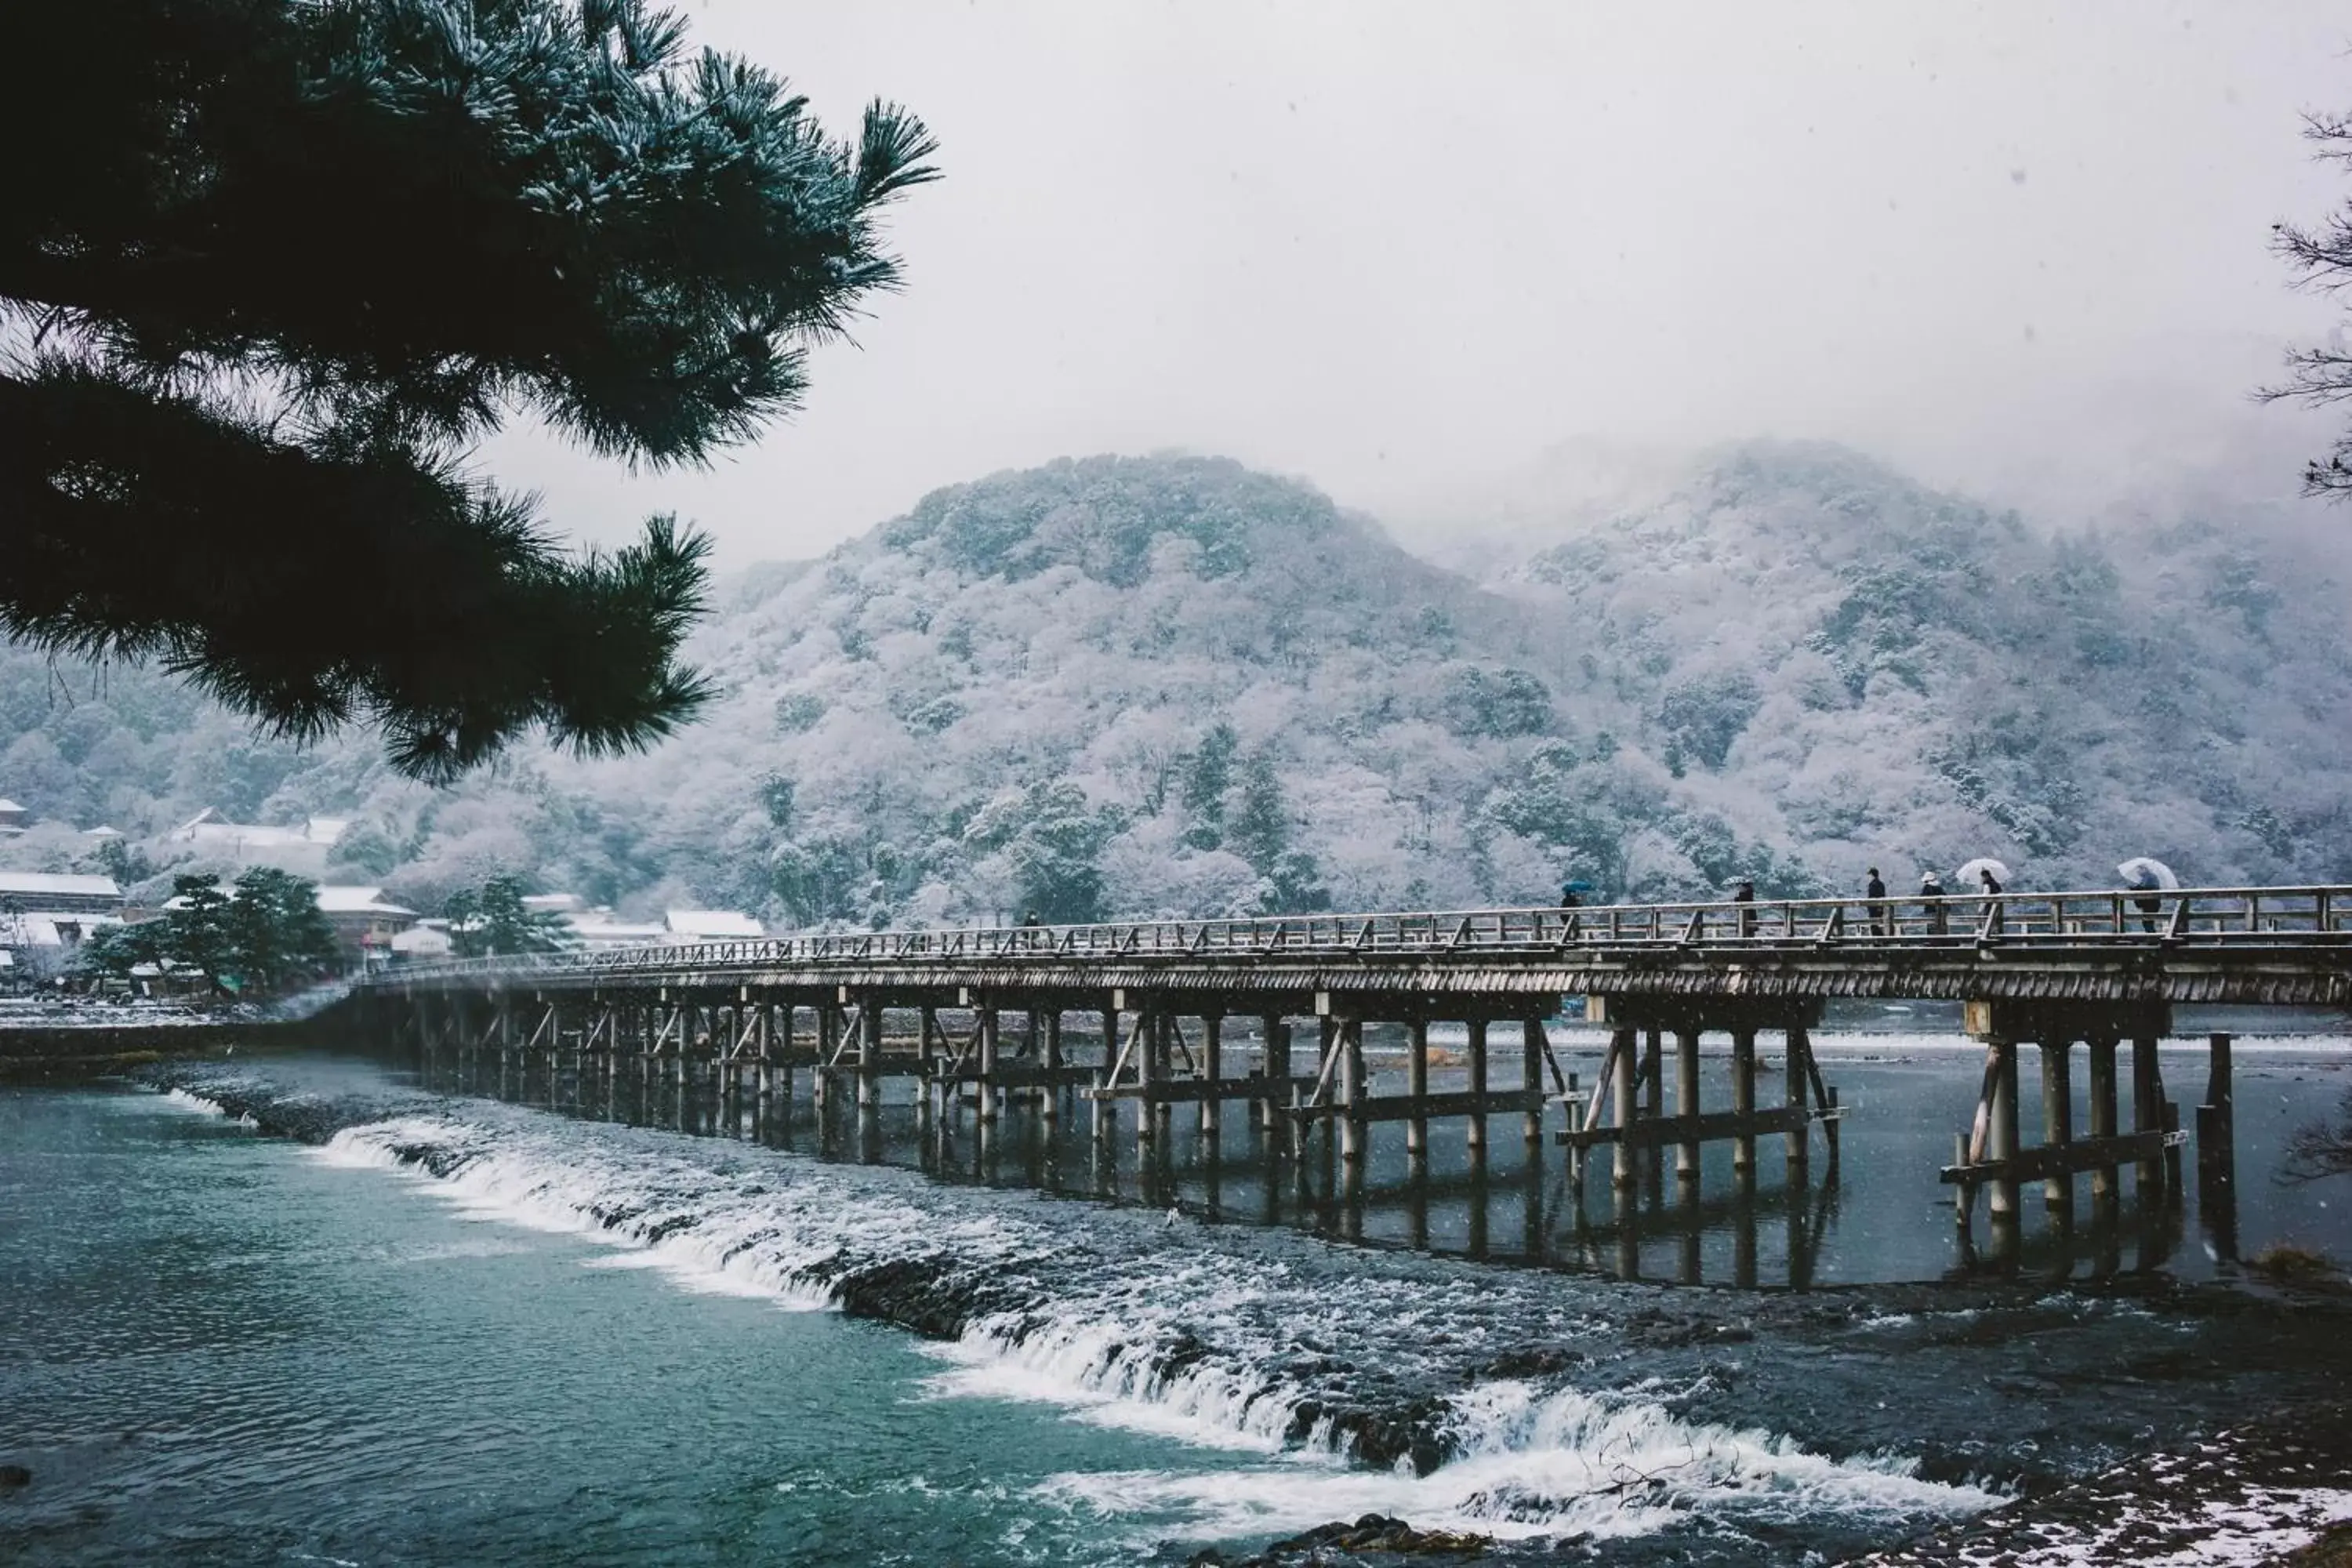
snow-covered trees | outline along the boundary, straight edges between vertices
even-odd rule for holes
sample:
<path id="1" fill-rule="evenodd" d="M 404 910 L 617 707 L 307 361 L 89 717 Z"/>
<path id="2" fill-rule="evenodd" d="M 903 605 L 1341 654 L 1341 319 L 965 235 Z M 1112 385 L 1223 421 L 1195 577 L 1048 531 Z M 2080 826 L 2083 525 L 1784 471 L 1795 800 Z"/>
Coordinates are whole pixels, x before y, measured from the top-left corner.
<path id="1" fill-rule="evenodd" d="M 44 815 L 106 810 L 134 837 L 194 815 L 221 791 L 263 791 L 262 819 L 355 816 L 337 861 L 423 909 L 497 874 L 642 910 L 688 899 L 803 925 L 1260 911 L 1550 900 L 1573 878 L 1612 897 L 1706 897 L 1745 874 L 1768 895 L 1858 886 L 1864 866 L 1949 868 L 1977 852 L 2007 858 L 2031 885 L 2097 884 L 2125 855 L 2156 853 L 2194 879 L 2346 877 L 2352 652 L 2320 558 L 2257 527 L 2186 519 L 2132 539 L 2052 538 L 1834 449 L 1757 447 L 1717 457 L 1649 507 L 1534 540 L 1541 572 L 1497 552 L 1490 589 L 1428 567 L 1310 490 L 1214 459 L 1087 459 L 955 488 L 806 570 L 761 574 L 690 650 L 725 690 L 708 722 L 674 748 L 612 763 L 518 756 L 450 791 L 422 791 L 349 742 L 308 753 L 242 734 L 152 675 L 116 672 L 103 692 L 21 650 L 0 654 L 0 790 Z"/>

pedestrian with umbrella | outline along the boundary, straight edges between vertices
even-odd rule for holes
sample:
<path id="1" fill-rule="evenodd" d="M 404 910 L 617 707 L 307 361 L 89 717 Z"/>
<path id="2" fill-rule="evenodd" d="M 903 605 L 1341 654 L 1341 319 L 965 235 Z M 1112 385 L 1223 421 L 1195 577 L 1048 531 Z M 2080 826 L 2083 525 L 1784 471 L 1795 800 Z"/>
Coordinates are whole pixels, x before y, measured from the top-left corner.
<path id="1" fill-rule="evenodd" d="M 1889 907 L 1886 903 L 1887 889 L 1877 867 L 1874 866 L 1868 868 L 1865 896 L 1868 905 L 1868 917 L 1873 934 L 1883 937 L 1892 935 Z"/>
<path id="2" fill-rule="evenodd" d="M 2140 894 L 2133 902 L 2140 912 L 2143 932 L 2153 934 L 2158 929 L 2156 919 L 2163 906 L 2159 892 L 2177 890 L 2179 885 L 2179 878 L 2166 863 L 2141 856 L 2118 864 L 2117 871 L 2124 879 L 2126 888 Z"/>
<path id="3" fill-rule="evenodd" d="M 1964 887 L 1972 881 L 1977 883 L 1981 895 L 1989 900 L 1982 932 L 1989 939 L 1999 938 L 2005 931 L 2005 912 L 2000 899 L 2011 874 L 2005 864 L 1990 858 L 1979 858 L 1963 864 L 1956 873 L 1956 879 Z"/>

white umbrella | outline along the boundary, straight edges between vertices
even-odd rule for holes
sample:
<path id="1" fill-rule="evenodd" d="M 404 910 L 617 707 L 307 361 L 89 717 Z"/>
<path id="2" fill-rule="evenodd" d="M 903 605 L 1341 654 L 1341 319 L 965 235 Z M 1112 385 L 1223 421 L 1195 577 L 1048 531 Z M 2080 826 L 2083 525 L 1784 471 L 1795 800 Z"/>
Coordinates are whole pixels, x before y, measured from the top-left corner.
<path id="1" fill-rule="evenodd" d="M 2126 860 L 2116 867 L 2118 874 L 2125 879 L 2126 888 L 2135 890 L 2174 890 L 2179 887 L 2179 879 L 2173 870 L 2162 862 L 2150 858 L 2142 857 Z"/>
<path id="2" fill-rule="evenodd" d="M 1974 891 L 1979 885 L 1979 872 L 1990 871 L 1996 881 L 2005 886 L 2011 879 L 2011 874 L 2004 863 L 1990 857 L 1973 858 L 1960 866 L 1955 873 L 1956 883 L 1962 891 Z"/>

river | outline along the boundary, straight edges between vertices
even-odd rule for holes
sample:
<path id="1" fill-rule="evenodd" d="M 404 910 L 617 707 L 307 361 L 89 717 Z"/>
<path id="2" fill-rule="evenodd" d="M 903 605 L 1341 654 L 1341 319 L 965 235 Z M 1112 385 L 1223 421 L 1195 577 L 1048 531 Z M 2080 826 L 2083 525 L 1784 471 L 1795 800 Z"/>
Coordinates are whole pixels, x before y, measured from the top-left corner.
<path id="1" fill-rule="evenodd" d="M 978 1160 L 841 1161 L 814 1123 L 753 1143 L 446 1094 L 375 1066 L 320 1058 L 191 1069 L 173 1094 L 128 1085 L 16 1090 L 0 1098 L 0 1456 L 34 1478 L 0 1497 L 0 1557 L 37 1563 L 1170 1563 L 1371 1510 L 1498 1537 L 1505 1562 L 1582 1542 L 1609 1563 L 1832 1561 L 2290 1399 L 2352 1388 L 2345 1311 L 2248 1283 L 2189 1211 L 2076 1249 L 2033 1230 L 2021 1278 L 1958 1279 L 1951 1211 L 1932 1173 L 1974 1089 L 1958 1042 L 1926 1033 L 1825 1036 L 1822 1062 L 1852 1109 L 1835 1181 L 1817 1167 L 1797 1203 L 1768 1165 L 1760 1289 L 1690 1289 L 1614 1275 L 1728 1279 L 1748 1215 L 1710 1198 L 1685 1228 L 1664 1208 L 1630 1250 L 1617 1246 L 1604 1189 L 1580 1223 L 1553 1170 L 1529 1180 L 1502 1137 L 1488 1183 L 1348 1205 L 1252 1175 L 1245 1127 L 1165 1176 L 1090 1170 L 1064 1146 L 1012 1141 Z M 2330 1110 L 2352 1078 L 2337 1040 L 2242 1041 L 2238 1078 L 2241 1249 L 2276 1240 L 2352 1253 L 2352 1191 L 2273 1182 L 2284 1131 Z M 272 1137 L 223 1107 L 313 1139 Z"/>

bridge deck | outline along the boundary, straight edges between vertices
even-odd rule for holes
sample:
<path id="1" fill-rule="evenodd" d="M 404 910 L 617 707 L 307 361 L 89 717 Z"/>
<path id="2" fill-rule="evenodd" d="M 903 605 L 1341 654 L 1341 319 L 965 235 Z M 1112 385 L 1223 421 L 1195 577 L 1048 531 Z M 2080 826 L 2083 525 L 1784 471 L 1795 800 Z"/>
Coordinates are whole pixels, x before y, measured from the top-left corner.
<path id="1" fill-rule="evenodd" d="M 1234 1011 L 1311 1010 L 1317 996 L 1345 1011 L 1353 997 L 1391 1008 L 1415 997 L 1436 1014 L 1522 1015 L 1566 994 L 1775 1000 L 1861 997 L 2352 1005 L 2352 886 L 2014 894 L 1885 900 L 1824 900 L 1129 922 L 1079 926 L 860 932 L 451 961 L 391 969 L 363 983 L 370 987 L 544 991 L 679 989 L 887 993 L 896 1000 L 956 1002 L 962 993 L 1089 994 L 1118 990 L 1189 997 Z"/>

